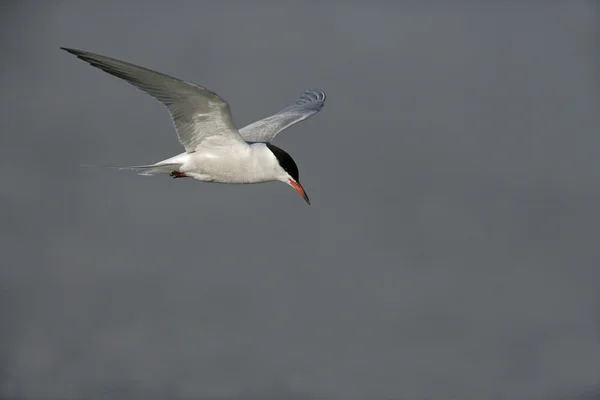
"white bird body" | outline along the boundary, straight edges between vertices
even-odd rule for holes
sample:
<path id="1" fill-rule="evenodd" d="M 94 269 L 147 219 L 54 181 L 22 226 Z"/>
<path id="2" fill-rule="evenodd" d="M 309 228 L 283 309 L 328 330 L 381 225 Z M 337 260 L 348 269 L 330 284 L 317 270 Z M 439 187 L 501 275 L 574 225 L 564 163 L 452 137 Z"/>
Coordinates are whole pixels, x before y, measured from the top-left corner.
<path id="1" fill-rule="evenodd" d="M 244 184 L 269 182 L 277 180 L 287 182 L 287 174 L 279 164 L 276 158 L 263 142 L 236 147 L 208 145 L 204 150 L 201 146 L 195 153 L 183 153 L 153 165 L 159 167 L 163 166 L 164 172 L 171 172 L 173 164 L 179 164 L 178 171 L 183 173 L 187 176 L 206 182 Z M 159 170 L 155 171 L 151 169 L 141 173 L 147 175 L 157 172 L 163 172 Z"/>
<path id="2" fill-rule="evenodd" d="M 315 89 L 307 90 L 299 100 L 273 115 L 253 123 L 239 130 L 235 127 L 228 103 L 216 94 L 201 86 L 132 64 L 81 50 L 61 48 L 94 66 L 122 79 L 151 95 L 166 106 L 171 115 L 180 141 L 186 151 L 173 157 L 153 164 L 121 168 L 137 170 L 142 176 L 165 172 L 175 178 L 189 177 L 206 182 L 244 184 L 280 181 L 290 185 L 310 204 L 305 191 L 299 181 L 298 168 L 289 154 L 270 143 L 278 133 L 292 125 L 308 118 L 322 109 L 325 99 L 325 92 Z"/>

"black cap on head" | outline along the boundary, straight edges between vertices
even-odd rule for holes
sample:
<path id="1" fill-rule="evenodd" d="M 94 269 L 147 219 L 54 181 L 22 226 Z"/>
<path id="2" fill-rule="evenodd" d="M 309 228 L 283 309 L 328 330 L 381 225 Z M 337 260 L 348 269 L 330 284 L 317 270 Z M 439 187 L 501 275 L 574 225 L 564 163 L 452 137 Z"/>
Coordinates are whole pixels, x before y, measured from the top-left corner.
<path id="1" fill-rule="evenodd" d="M 283 150 L 274 145 L 270 143 L 265 144 L 274 155 L 277 159 L 281 167 L 297 182 L 299 182 L 299 171 L 297 166 L 295 162 L 289 154 Z"/>

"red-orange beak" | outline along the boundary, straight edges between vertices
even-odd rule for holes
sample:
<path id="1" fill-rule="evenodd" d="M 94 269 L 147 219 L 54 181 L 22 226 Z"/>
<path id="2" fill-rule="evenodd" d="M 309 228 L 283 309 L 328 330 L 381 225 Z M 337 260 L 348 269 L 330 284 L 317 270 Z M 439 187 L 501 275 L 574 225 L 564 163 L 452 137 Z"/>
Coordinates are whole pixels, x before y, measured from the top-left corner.
<path id="1" fill-rule="evenodd" d="M 292 179 L 289 179 L 289 182 L 291 186 L 295 189 L 306 202 L 309 206 L 310 205 L 310 201 L 304 189 L 301 184 L 297 182 Z"/>

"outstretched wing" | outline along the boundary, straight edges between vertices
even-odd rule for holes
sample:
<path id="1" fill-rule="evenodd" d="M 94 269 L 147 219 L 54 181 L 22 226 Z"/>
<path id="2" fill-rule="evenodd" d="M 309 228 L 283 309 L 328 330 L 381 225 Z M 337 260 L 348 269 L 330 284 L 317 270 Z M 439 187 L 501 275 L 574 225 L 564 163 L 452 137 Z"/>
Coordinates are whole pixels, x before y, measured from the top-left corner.
<path id="1" fill-rule="evenodd" d="M 132 64 L 89 52 L 67 48 L 61 48 L 94 66 L 108 73 L 126 81 L 152 96 L 166 106 L 171 115 L 180 141 L 188 153 L 195 151 L 200 144 L 210 138 L 225 140 L 227 144 L 246 144 L 235 127 L 228 103 L 216 94 L 201 86 Z"/>
<path id="2" fill-rule="evenodd" d="M 323 108 L 326 97 L 325 93 L 321 90 L 317 89 L 310 89 L 305 91 L 299 100 L 283 109 L 275 114 L 244 127 L 239 130 L 240 135 L 248 142 L 269 142 L 273 140 L 277 134 L 292 125 L 304 120 L 317 113 Z"/>

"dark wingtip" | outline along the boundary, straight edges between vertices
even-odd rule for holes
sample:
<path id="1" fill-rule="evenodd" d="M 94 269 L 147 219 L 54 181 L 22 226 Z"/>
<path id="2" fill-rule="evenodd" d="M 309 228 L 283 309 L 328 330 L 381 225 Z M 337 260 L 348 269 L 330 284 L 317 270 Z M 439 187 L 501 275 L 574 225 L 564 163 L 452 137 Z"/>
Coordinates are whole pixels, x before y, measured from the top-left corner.
<path id="1" fill-rule="evenodd" d="M 83 60 L 85 58 L 83 58 L 86 54 L 86 52 L 84 51 L 71 48 L 63 47 L 61 47 L 59 48 L 69 53 L 74 55 Z"/>

